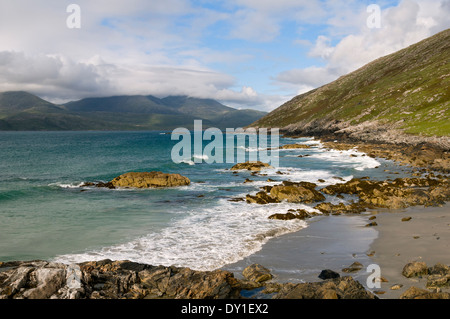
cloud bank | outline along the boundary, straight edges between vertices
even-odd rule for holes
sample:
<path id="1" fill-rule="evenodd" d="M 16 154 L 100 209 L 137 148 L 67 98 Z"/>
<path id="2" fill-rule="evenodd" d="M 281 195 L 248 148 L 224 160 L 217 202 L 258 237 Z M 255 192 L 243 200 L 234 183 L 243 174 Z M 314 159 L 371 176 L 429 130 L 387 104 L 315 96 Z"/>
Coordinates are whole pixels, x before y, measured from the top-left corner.
<path id="1" fill-rule="evenodd" d="M 140 94 L 161 96 L 184 95 L 215 99 L 238 108 L 273 109 L 295 95 L 325 84 L 379 57 L 396 51 L 449 27 L 450 0 L 405 0 L 392 5 L 382 4 L 381 29 L 367 28 L 367 4 L 363 1 L 243 0 L 217 1 L 213 4 L 200 1 L 179 0 L 157 1 L 132 0 L 128 1 L 75 1 L 81 7 L 81 29 L 69 29 L 66 24 L 68 2 L 17 0 L 1 2 L 0 8 L 0 91 L 25 90 L 55 102 L 80 99 L 85 97 Z M 289 62 L 267 65 L 269 54 Z"/>

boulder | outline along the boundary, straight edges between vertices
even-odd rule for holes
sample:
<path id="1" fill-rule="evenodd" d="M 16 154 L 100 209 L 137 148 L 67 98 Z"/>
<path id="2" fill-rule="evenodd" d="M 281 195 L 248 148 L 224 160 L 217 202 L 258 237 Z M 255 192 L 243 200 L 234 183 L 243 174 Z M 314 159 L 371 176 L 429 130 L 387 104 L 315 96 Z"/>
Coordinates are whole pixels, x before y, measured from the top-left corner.
<path id="1" fill-rule="evenodd" d="M 152 171 L 154 172 L 132 172 L 123 174 L 113 179 L 110 183 L 115 187 L 145 188 L 162 187 L 166 187 L 183 186 L 191 184 L 189 178 L 183 176 L 179 174 L 169 174 L 158 172 Z"/>
<path id="2" fill-rule="evenodd" d="M 322 270 L 318 277 L 323 280 L 339 278 L 340 277 L 339 273 L 338 273 L 334 271 L 329 269 L 324 269 L 326 270 Z"/>
<path id="3" fill-rule="evenodd" d="M 297 211 L 294 210 L 289 212 L 285 214 L 281 214 L 279 213 L 269 216 L 269 219 L 281 220 L 285 220 L 300 219 L 302 220 L 313 217 L 314 214 L 302 209 L 298 209 Z"/>
<path id="4" fill-rule="evenodd" d="M 268 168 L 274 168 L 270 165 L 259 161 L 255 162 L 251 162 L 239 163 L 235 165 L 231 168 L 232 171 L 237 170 L 241 170 L 260 171 L 261 169 Z"/>
<path id="5" fill-rule="evenodd" d="M 344 272 L 349 273 L 356 272 L 360 271 L 363 267 L 363 265 L 362 264 L 358 262 L 354 262 L 348 267 L 341 270 Z"/>
<path id="6" fill-rule="evenodd" d="M 271 273 L 270 274 L 270 270 L 258 264 L 252 264 L 244 269 L 242 273 L 242 274 L 247 280 L 252 281 L 257 283 L 261 283 L 272 279 L 273 277 Z"/>
<path id="7" fill-rule="evenodd" d="M 312 188 L 307 188 L 303 186 L 292 186 L 278 185 L 272 187 L 270 191 L 270 196 L 280 201 L 285 200 L 292 203 L 311 203 L 320 201 L 325 200 L 324 195 Z"/>
<path id="8" fill-rule="evenodd" d="M 428 273 L 428 268 L 425 262 L 412 262 L 405 265 L 402 271 L 402 275 L 408 278 L 420 276 L 429 274 Z"/>

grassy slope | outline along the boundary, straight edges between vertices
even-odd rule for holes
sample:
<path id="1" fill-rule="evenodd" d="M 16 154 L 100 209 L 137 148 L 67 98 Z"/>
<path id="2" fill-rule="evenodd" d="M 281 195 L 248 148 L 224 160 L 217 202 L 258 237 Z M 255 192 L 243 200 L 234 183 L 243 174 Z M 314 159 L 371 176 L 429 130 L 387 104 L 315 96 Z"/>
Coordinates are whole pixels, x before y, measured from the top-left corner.
<path id="1" fill-rule="evenodd" d="M 331 83 L 320 88 L 296 97 L 251 125 L 262 127 L 284 127 L 291 124 L 295 124 L 300 128 L 316 120 L 320 122 L 336 120 L 352 125 L 373 121 L 377 121 L 381 123 L 394 124 L 408 133 L 419 134 L 430 136 L 450 136 L 450 29 L 449 29 L 398 52 L 379 59 Z"/>

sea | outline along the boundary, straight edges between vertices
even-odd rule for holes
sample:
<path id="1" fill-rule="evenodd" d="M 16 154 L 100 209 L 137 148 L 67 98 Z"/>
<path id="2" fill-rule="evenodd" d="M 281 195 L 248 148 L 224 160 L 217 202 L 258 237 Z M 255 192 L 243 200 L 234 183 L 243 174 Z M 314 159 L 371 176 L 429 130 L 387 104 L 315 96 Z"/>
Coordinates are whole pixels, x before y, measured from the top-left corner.
<path id="1" fill-rule="evenodd" d="M 113 132 L 99 131 L 61 132 L 0 132 L 0 261 L 41 259 L 65 263 L 75 263 L 101 259 L 128 260 L 154 265 L 189 267 L 198 270 L 213 270 L 238 261 L 257 252 L 272 239 L 285 234 L 303 231 L 315 219 L 282 221 L 267 218 L 272 214 L 285 213 L 290 209 L 304 209 L 317 212 L 314 205 L 283 203 L 262 205 L 232 200 L 257 193 L 262 186 L 278 184 L 286 180 L 296 182 L 304 181 L 317 183 L 318 188 L 366 176 L 372 179 L 383 179 L 410 176 L 411 169 L 387 160 L 370 157 L 356 150 L 341 151 L 326 149 L 320 141 L 313 138 L 279 138 L 280 145 L 297 143 L 311 146 L 306 149 L 279 150 L 279 164 L 254 176 L 248 171 L 239 171 L 236 175 L 229 169 L 235 164 L 224 161 L 206 163 L 204 154 L 194 154 L 180 163 L 172 161 L 171 150 L 180 141 L 172 139 L 171 132 L 152 131 L 144 132 Z M 112 189 L 81 186 L 86 182 L 107 182 L 125 172 L 160 171 L 166 173 L 178 173 L 191 179 L 190 186 L 144 189 Z M 224 138 L 224 151 L 236 151 L 243 148 L 248 156 L 259 149 L 245 145 L 226 145 Z M 331 203 L 348 202 L 355 198 L 326 196 Z M 210 142 L 203 141 L 205 147 Z"/>

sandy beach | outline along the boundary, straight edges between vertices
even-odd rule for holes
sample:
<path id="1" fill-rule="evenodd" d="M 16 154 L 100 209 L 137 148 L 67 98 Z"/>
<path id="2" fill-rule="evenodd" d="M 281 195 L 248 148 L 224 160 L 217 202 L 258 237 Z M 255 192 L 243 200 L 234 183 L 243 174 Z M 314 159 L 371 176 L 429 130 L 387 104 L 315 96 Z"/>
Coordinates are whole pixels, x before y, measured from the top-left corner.
<path id="1" fill-rule="evenodd" d="M 381 290 L 386 291 L 384 295 L 378 295 L 382 298 L 398 298 L 408 287 L 413 286 L 425 289 L 426 279 L 420 279 L 416 278 L 412 279 L 405 278 L 402 274 L 402 270 L 405 264 L 415 261 L 425 262 L 429 268 L 437 263 L 450 265 L 450 206 L 448 203 L 443 207 L 412 207 L 396 212 L 382 212 L 376 215 L 378 236 L 371 245 L 371 250 L 375 251 L 373 261 L 381 267 L 381 274 L 388 282 L 381 282 Z M 396 284 L 404 285 L 401 289 L 395 290 L 389 289 Z M 410 221 L 401 221 L 406 217 L 411 217 Z"/>
<path id="2" fill-rule="evenodd" d="M 380 265 L 381 275 L 387 281 L 381 283 L 381 288 L 369 290 L 376 292 L 379 298 L 396 299 L 411 286 L 425 288 L 426 279 L 414 278 L 408 279 L 402 275 L 403 268 L 408 262 L 423 261 L 430 267 L 437 263 L 450 264 L 450 204 L 443 207 L 411 207 L 400 210 L 372 210 L 367 213 L 359 215 L 321 216 L 311 221 L 308 227 L 298 232 L 289 234 L 272 239 L 258 252 L 238 262 L 222 268 L 234 272 L 236 277 L 240 277 L 240 273 L 245 267 L 254 263 L 259 263 L 270 269 L 276 282 L 307 282 L 322 281 L 318 277 L 322 269 L 331 269 L 343 276 L 350 275 L 367 287 L 366 282 L 371 272 L 367 272 L 367 267 L 372 264 Z M 359 271 L 348 273 L 341 271 L 355 262 L 360 262 L 363 266 Z M 391 287 L 398 284 L 403 285 L 400 289 L 392 290 Z M 368 222 L 377 222 L 377 226 L 367 227 Z M 406 217 L 411 217 L 410 221 L 401 221 Z"/>

